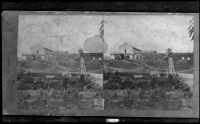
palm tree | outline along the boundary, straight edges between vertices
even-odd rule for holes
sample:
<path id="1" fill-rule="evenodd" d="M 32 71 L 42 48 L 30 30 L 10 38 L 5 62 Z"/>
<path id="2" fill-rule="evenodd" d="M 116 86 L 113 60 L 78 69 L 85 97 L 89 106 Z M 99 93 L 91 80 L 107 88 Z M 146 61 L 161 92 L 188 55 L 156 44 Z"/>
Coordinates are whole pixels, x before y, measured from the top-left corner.
<path id="1" fill-rule="evenodd" d="M 193 18 L 189 21 L 190 25 L 188 29 L 189 36 L 193 42 L 194 38 L 194 18 Z"/>

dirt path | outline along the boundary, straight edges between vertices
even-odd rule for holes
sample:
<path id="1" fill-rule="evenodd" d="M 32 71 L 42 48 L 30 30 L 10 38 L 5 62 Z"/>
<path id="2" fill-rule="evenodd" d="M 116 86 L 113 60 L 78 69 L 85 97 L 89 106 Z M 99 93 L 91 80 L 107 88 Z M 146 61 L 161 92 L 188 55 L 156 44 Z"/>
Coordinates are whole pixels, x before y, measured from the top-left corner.
<path id="1" fill-rule="evenodd" d="M 131 62 L 124 60 L 120 60 L 122 61 L 133 65 L 137 65 L 139 66 L 135 69 L 131 69 L 119 68 L 113 67 L 105 66 L 105 68 L 113 70 L 116 70 L 120 72 L 140 72 L 145 69 L 142 69 L 145 67 L 150 69 L 151 70 L 157 71 L 158 70 L 148 65 L 144 64 L 140 64 L 132 62 Z"/>
<path id="2" fill-rule="evenodd" d="M 178 75 L 184 78 L 191 79 L 193 79 L 193 74 L 180 73 L 178 73 Z"/>
<path id="3" fill-rule="evenodd" d="M 128 69 L 120 68 L 110 67 L 106 67 L 106 68 L 116 71 L 117 70 L 119 72 L 140 72 L 140 70 L 138 69 Z"/>
<path id="4" fill-rule="evenodd" d="M 186 69 L 178 71 L 176 72 L 188 74 L 193 74 L 194 73 L 194 69 L 192 68 L 188 69 Z"/>
<path id="5" fill-rule="evenodd" d="M 193 78 L 193 74 L 189 74 L 179 73 L 177 74 L 182 77 L 183 81 L 189 86 L 192 91 L 193 91 L 194 86 L 195 86 Z"/>

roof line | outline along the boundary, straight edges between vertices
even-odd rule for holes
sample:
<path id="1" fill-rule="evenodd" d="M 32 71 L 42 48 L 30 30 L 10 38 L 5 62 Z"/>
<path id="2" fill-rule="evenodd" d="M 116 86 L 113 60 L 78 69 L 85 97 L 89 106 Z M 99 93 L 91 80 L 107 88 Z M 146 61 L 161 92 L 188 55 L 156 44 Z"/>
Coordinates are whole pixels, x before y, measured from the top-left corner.
<path id="1" fill-rule="evenodd" d="M 134 47 L 126 42 L 119 47 L 119 48 L 123 46 L 123 45 L 127 45 L 139 51 L 143 51 L 139 49 Z"/>
<path id="2" fill-rule="evenodd" d="M 45 46 L 44 49 L 48 50 L 53 52 L 53 50 L 46 48 Z"/>

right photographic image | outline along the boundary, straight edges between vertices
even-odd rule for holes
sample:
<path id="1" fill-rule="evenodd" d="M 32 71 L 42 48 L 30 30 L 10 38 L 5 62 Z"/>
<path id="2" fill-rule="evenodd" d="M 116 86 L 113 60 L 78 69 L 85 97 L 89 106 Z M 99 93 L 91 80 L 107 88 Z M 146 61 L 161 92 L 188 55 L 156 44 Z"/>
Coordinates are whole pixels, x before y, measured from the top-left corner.
<path id="1" fill-rule="evenodd" d="M 107 45 L 104 54 L 103 90 L 104 92 L 104 110 L 151 110 L 174 111 L 183 111 L 181 110 L 191 111 L 194 109 L 192 104 L 193 90 L 193 79 L 194 67 L 193 63 L 194 55 L 193 49 L 194 45 L 194 20 L 193 16 L 187 15 L 156 14 L 148 15 L 143 14 L 137 15 L 138 14 L 132 15 L 123 14 L 121 15 L 104 15 L 104 41 Z"/>

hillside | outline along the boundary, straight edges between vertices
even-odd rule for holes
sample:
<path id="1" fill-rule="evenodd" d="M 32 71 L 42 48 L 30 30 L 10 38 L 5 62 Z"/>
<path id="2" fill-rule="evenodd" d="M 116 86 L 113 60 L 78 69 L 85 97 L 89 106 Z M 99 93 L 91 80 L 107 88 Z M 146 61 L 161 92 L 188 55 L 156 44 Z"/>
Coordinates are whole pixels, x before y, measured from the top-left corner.
<path id="1" fill-rule="evenodd" d="M 77 69 L 79 66 L 79 55 L 75 53 L 71 54 L 57 54 L 54 56 L 54 60 L 57 65 L 58 66 L 59 66 L 69 69 Z"/>
<path id="2" fill-rule="evenodd" d="M 167 72 L 166 71 L 168 66 L 167 61 L 165 61 L 161 59 L 157 58 L 156 60 L 153 56 L 149 58 L 142 62 L 138 61 L 130 60 L 104 60 L 104 71 L 116 71 L 116 70 L 120 72 L 143 72 L 147 73 L 151 71 Z M 181 60 L 175 59 L 174 62 L 175 70 L 178 72 L 186 73 L 191 74 L 193 73 L 193 62 L 186 60 Z"/>
<path id="3" fill-rule="evenodd" d="M 154 71 L 155 69 L 150 67 L 150 66 L 145 65 L 136 63 L 132 63 L 128 61 L 120 60 L 105 60 L 104 63 L 104 71 L 116 71 L 116 70 L 120 72 L 147 72 L 147 73 L 151 71 Z"/>
<path id="4" fill-rule="evenodd" d="M 18 66 L 24 68 L 28 68 L 26 69 L 30 68 L 37 69 L 45 70 L 51 68 L 52 68 L 53 64 L 48 64 L 46 61 L 46 63 L 42 61 L 32 61 L 20 60 L 22 61 L 18 61 Z"/>
<path id="5" fill-rule="evenodd" d="M 193 64 L 193 53 L 173 53 L 172 56 L 171 56 L 174 62 L 175 70 L 178 71 L 186 70 L 190 70 L 192 69 L 194 65 Z M 165 59 L 164 58 L 165 54 L 163 53 L 158 53 L 156 54 L 146 54 L 142 55 L 144 56 L 144 63 L 146 63 L 148 65 L 161 70 L 166 69 L 168 66 L 167 60 Z"/>
<path id="6" fill-rule="evenodd" d="M 79 71 L 80 63 L 80 58 L 78 54 L 74 53 L 72 54 L 55 54 L 52 60 L 47 61 L 43 60 L 32 60 L 34 61 L 26 60 L 19 60 L 18 63 L 18 67 L 28 70 L 33 71 L 37 71 L 42 72 L 40 71 L 51 72 L 55 72 L 64 71 L 75 72 Z M 88 72 L 99 73 L 103 73 L 103 61 L 95 60 L 86 59 L 85 63 L 86 69 Z"/>
<path id="7" fill-rule="evenodd" d="M 22 68 L 30 70 L 31 69 L 33 71 L 37 71 L 42 72 L 40 71 L 51 72 L 68 71 L 76 71 L 78 69 L 79 65 L 79 59 L 78 54 L 56 54 L 52 57 L 54 58 L 50 60 L 20 60 L 18 61 L 18 65 L 21 69 Z"/>

